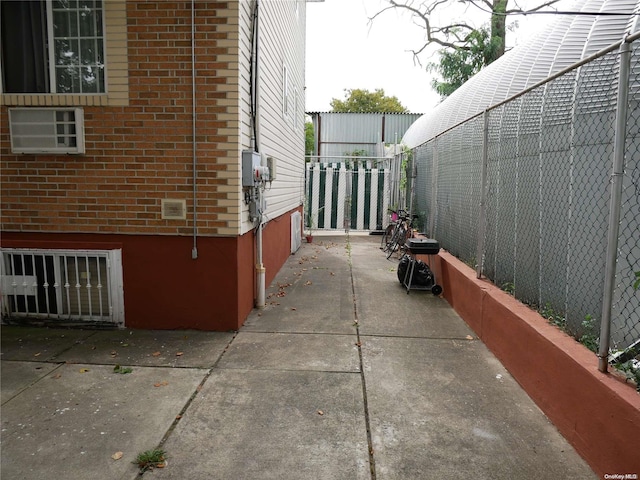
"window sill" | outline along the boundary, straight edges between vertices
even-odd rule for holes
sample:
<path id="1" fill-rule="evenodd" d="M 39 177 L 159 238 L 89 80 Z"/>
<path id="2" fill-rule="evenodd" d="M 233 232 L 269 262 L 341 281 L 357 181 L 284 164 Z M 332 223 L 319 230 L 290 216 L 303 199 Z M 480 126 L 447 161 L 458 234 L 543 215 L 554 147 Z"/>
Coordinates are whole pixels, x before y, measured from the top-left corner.
<path id="1" fill-rule="evenodd" d="M 121 92 L 114 92 L 98 94 L 26 94 L 22 93 L 18 94 L 4 94 L 0 95 L 0 105 L 7 106 L 36 106 L 40 107 L 57 106 L 124 106 L 128 105 L 128 93 L 126 90 Z"/>

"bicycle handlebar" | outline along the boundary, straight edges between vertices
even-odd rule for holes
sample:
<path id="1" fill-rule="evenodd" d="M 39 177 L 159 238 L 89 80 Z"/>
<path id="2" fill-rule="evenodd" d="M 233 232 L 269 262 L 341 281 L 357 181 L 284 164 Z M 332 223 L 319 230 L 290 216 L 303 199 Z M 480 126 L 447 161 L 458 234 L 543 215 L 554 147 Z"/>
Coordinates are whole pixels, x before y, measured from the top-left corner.
<path id="1" fill-rule="evenodd" d="M 401 219 L 405 221 L 410 219 L 418 219 L 420 216 L 418 214 L 414 214 L 410 215 L 407 211 L 403 209 L 398 209 L 400 210 L 390 210 L 390 212 L 395 214 L 397 215 L 399 219 Z"/>

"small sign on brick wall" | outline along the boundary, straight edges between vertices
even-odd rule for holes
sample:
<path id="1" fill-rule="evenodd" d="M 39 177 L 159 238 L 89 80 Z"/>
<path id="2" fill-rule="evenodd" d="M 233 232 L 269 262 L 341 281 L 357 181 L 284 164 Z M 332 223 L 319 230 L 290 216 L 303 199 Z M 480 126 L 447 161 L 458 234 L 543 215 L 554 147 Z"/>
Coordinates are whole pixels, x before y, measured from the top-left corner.
<path id="1" fill-rule="evenodd" d="M 166 199 L 161 199 L 161 211 L 162 219 L 171 220 L 186 220 L 186 200 Z"/>

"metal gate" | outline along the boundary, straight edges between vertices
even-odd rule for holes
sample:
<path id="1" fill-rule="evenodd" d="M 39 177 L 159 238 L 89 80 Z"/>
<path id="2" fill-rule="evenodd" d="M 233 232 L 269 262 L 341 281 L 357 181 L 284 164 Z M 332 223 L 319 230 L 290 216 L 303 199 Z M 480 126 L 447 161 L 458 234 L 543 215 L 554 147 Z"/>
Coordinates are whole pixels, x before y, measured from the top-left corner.
<path id="1" fill-rule="evenodd" d="M 393 183 L 392 166 L 394 159 L 383 157 L 311 157 L 306 166 L 305 228 L 310 229 L 333 230 L 337 229 L 352 230 L 381 230 L 386 226 L 388 209 L 392 207 L 390 200 Z"/>

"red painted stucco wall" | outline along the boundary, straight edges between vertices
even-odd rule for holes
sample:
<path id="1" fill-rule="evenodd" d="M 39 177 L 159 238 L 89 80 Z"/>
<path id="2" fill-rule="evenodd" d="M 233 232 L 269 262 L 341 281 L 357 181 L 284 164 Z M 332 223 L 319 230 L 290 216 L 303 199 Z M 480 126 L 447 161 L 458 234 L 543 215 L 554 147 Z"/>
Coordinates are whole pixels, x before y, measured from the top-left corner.
<path id="1" fill-rule="evenodd" d="M 1 243 L 2 247 L 89 249 L 122 249 L 125 320 L 125 327 L 141 329 L 195 329 L 220 331 L 237 330 L 244 322 L 254 306 L 256 294 L 255 273 L 255 236 L 253 230 L 240 237 L 197 237 L 198 259 L 191 259 L 193 237 L 163 236 L 23 233 L 9 232 L 3 233 Z M 267 284 L 272 280 L 290 254 L 290 212 L 265 225 L 263 236 L 263 261 L 266 268 Z"/>
<path id="2" fill-rule="evenodd" d="M 476 278 L 475 272 L 452 255 L 442 251 L 439 255 L 431 257 L 437 280 L 443 286 L 445 298 L 503 364 L 576 450 L 603 479 L 606 474 L 640 474 L 640 453 L 638 438 L 640 427 L 640 396 L 633 387 L 614 374 L 605 374 L 597 370 L 597 357 L 585 347 L 563 332 L 551 325 L 535 311 L 524 305 L 486 280 Z"/>

